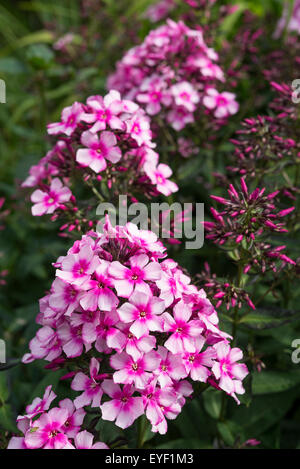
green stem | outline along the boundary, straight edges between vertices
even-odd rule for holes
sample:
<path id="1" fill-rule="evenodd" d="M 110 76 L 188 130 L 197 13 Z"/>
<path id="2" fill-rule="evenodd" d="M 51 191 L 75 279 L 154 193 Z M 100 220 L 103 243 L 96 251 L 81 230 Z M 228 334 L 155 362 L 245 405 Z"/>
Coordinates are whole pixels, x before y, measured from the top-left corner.
<path id="1" fill-rule="evenodd" d="M 137 448 L 139 449 L 143 448 L 145 442 L 145 438 L 148 426 L 148 421 L 145 415 L 143 415 L 139 418 L 138 423 L 138 429 L 137 444 Z"/>

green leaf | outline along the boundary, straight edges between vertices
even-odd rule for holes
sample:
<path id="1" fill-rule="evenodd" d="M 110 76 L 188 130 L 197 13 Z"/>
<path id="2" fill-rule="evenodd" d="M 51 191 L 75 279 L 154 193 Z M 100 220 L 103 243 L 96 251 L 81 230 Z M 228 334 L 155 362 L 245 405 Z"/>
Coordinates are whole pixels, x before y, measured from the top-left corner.
<path id="1" fill-rule="evenodd" d="M 300 384 L 300 370 L 293 371 L 263 371 L 259 373 L 254 371 L 253 376 L 253 380 L 252 387 L 253 395 L 261 395 L 265 394 L 282 392 L 290 389 Z"/>
<path id="2" fill-rule="evenodd" d="M 207 412 L 212 418 L 217 419 L 220 417 L 220 413 L 221 413 L 223 393 L 219 391 L 209 389 L 205 392 L 203 393 L 203 397 L 204 407 Z"/>
<path id="3" fill-rule="evenodd" d="M 281 309 L 275 308 L 270 309 L 258 309 L 254 312 L 252 312 L 242 317 L 238 323 L 243 324 L 252 329 L 261 330 L 274 328 L 282 326 L 289 323 L 300 319 L 300 313 L 297 311 Z"/>

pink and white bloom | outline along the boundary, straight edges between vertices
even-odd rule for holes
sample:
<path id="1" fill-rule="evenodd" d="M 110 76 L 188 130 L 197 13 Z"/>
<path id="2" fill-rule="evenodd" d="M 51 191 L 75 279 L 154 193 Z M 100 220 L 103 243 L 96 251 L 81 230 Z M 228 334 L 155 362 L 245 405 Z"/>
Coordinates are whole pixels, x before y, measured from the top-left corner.
<path id="1" fill-rule="evenodd" d="M 37 216 L 41 216 L 45 214 L 51 214 L 58 208 L 63 204 L 69 201 L 72 195 L 72 193 L 69 188 L 63 185 L 60 179 L 54 178 L 52 181 L 48 192 L 45 192 L 39 189 L 35 190 L 31 196 L 31 200 L 34 204 L 32 207 L 32 215 Z"/>
<path id="2" fill-rule="evenodd" d="M 220 93 L 215 89 L 209 87 L 206 91 L 206 95 L 204 96 L 203 101 L 204 106 L 211 110 L 215 110 L 214 112 L 214 116 L 219 119 L 226 118 L 237 113 L 239 108 L 238 104 L 233 93 L 225 92 Z"/>
<path id="3" fill-rule="evenodd" d="M 199 103 L 200 98 L 198 93 L 194 87 L 190 83 L 186 82 L 182 82 L 172 86 L 171 91 L 177 106 L 182 106 L 190 112 L 194 112 L 196 108 L 196 104 Z"/>
<path id="4" fill-rule="evenodd" d="M 146 163 L 144 169 L 146 174 L 154 185 L 156 186 L 157 191 L 167 196 L 174 192 L 178 191 L 178 186 L 173 182 L 168 179 L 172 174 L 171 168 L 167 165 L 162 163 L 156 166 L 150 163 Z"/>
<path id="5" fill-rule="evenodd" d="M 56 276 L 65 281 L 78 286 L 82 286 L 83 284 L 91 279 L 91 276 L 95 271 L 99 264 L 99 260 L 94 254 L 93 250 L 90 246 L 86 245 L 79 250 L 79 252 L 73 254 L 69 254 L 63 258 L 61 264 L 61 268 L 56 270 Z"/>
<path id="6" fill-rule="evenodd" d="M 196 348 L 195 352 L 191 353 L 187 353 L 183 354 L 182 358 L 186 371 L 191 377 L 193 381 L 198 381 L 206 383 L 207 379 L 211 374 L 210 368 L 214 365 L 214 358 L 216 358 L 216 352 L 213 347 L 209 347 L 200 354 L 201 350 L 205 343 L 205 337 L 200 337 L 196 339 Z"/>
<path id="7" fill-rule="evenodd" d="M 165 332 L 171 333 L 171 336 L 167 340 L 164 345 L 170 351 L 175 354 L 187 352 L 195 352 L 196 349 L 195 344 L 195 338 L 200 336 L 203 329 L 198 320 L 190 320 L 192 313 L 191 309 L 180 300 L 173 309 L 173 317 L 168 313 L 163 314 Z"/>
<path id="8" fill-rule="evenodd" d="M 245 364 L 237 363 L 238 361 L 242 359 L 243 355 L 242 351 L 238 348 L 231 348 L 227 342 L 223 341 L 214 345 L 216 352 L 216 360 L 212 368 L 212 371 L 218 381 L 218 386 L 226 392 L 234 397 L 235 397 L 235 393 L 243 394 L 245 391 L 242 385 L 242 380 L 246 377 L 249 372 Z"/>
<path id="9" fill-rule="evenodd" d="M 99 370 L 100 366 L 99 361 L 92 357 L 90 364 L 90 377 L 86 376 L 84 373 L 80 372 L 76 374 L 71 384 L 71 388 L 76 391 L 83 391 L 83 393 L 74 400 L 75 407 L 78 409 L 91 404 L 91 407 L 99 407 L 103 393 L 100 382 L 102 378 L 99 374 Z"/>
<path id="10" fill-rule="evenodd" d="M 156 386 L 157 380 L 153 379 L 145 389 L 140 392 L 143 397 L 143 401 L 145 409 L 146 416 L 152 425 L 157 425 L 164 420 L 164 414 L 162 408 L 166 407 L 175 402 L 176 402 L 177 398 L 176 394 L 171 388 L 163 390 Z"/>
<path id="11" fill-rule="evenodd" d="M 87 99 L 87 104 L 90 112 L 83 115 L 82 120 L 89 123 L 93 123 L 93 125 L 90 129 L 90 132 L 95 133 L 99 131 L 105 130 L 108 126 L 112 129 L 124 130 L 125 126 L 124 122 L 118 117 L 122 113 L 123 109 L 120 93 L 112 89 L 103 99 L 101 96 L 92 96 Z"/>
<path id="12" fill-rule="evenodd" d="M 67 398 L 59 402 L 59 408 L 67 410 L 67 418 L 62 428 L 64 432 L 68 438 L 74 438 L 78 433 L 83 422 L 84 418 L 86 414 L 83 408 L 79 408 L 81 409 L 76 409 L 74 403 L 69 399 Z"/>
<path id="13" fill-rule="evenodd" d="M 130 257 L 130 267 L 127 267 L 117 261 L 112 262 L 108 271 L 110 275 L 114 280 L 114 285 L 119 296 L 129 298 L 137 286 L 140 289 L 148 291 L 150 287 L 144 282 L 149 281 L 157 281 L 161 276 L 161 271 L 159 263 L 155 262 L 149 262 L 149 257 L 145 254 Z"/>
<path id="14" fill-rule="evenodd" d="M 26 432 L 24 441 L 28 449 L 37 449 L 41 448 L 46 449 L 58 449 L 71 448 L 72 446 L 67 436 L 64 431 L 64 425 L 68 417 L 68 413 L 67 409 L 53 408 L 47 413 L 43 413 L 38 420 L 35 420 L 34 425 L 30 430 Z"/>
<path id="15" fill-rule="evenodd" d="M 81 137 L 81 142 L 86 148 L 77 150 L 76 157 L 76 161 L 85 167 L 88 166 L 94 171 L 98 173 L 106 169 L 107 166 L 106 159 L 112 163 L 117 163 L 121 158 L 122 154 L 120 149 L 117 145 L 117 138 L 111 131 L 105 131 L 101 132 L 100 137 L 90 131 L 84 131 Z"/>
<path id="16" fill-rule="evenodd" d="M 118 370 L 113 375 L 113 379 L 115 383 L 130 384 L 135 384 L 136 388 L 144 389 L 152 377 L 152 371 L 158 367 L 160 362 L 160 358 L 157 352 L 151 351 L 136 359 L 124 352 L 113 355 L 110 359 L 110 364 L 113 369 Z"/>
<path id="17" fill-rule="evenodd" d="M 64 108 L 61 115 L 61 122 L 48 124 L 47 128 L 50 135 L 56 135 L 60 133 L 63 133 L 70 137 L 77 127 L 78 123 L 82 120 L 83 112 L 83 108 L 81 103 L 75 102 L 72 106 Z"/>
<path id="18" fill-rule="evenodd" d="M 102 420 L 114 421 L 117 426 L 124 429 L 132 425 L 133 422 L 144 413 L 143 397 L 133 397 L 134 387 L 129 385 L 125 385 L 122 390 L 119 385 L 114 383 L 112 380 L 105 380 L 102 384 L 103 392 L 113 399 L 104 403 L 100 406 L 102 413 Z"/>
<path id="19" fill-rule="evenodd" d="M 156 339 L 154 335 L 147 335 L 137 338 L 130 330 L 130 325 L 119 323 L 117 327 L 111 332 L 107 339 L 107 345 L 113 349 L 120 353 L 124 350 L 136 360 L 145 354 L 154 349 L 156 343 Z"/>
<path id="20" fill-rule="evenodd" d="M 110 263 L 102 259 L 101 262 L 94 271 L 92 279 L 85 285 L 86 293 L 83 294 L 80 303 L 84 310 L 89 310 L 94 311 L 98 308 L 102 311 L 110 311 L 118 306 L 119 301 L 117 297 L 112 290 L 114 285 L 112 280 L 108 274 L 108 270 Z"/>
<path id="21" fill-rule="evenodd" d="M 174 355 L 170 352 L 164 347 L 158 345 L 158 352 L 161 358 L 160 364 L 158 369 L 154 370 L 154 374 L 157 378 L 157 380 L 162 388 L 173 386 L 174 381 L 179 381 L 187 376 L 187 372 L 184 366 L 181 355 Z"/>
<path id="22" fill-rule="evenodd" d="M 135 290 L 133 294 L 129 297 L 129 302 L 124 304 L 117 310 L 121 321 L 127 323 L 131 323 L 130 330 L 138 339 L 145 335 L 149 335 L 149 331 L 162 331 L 162 321 L 158 316 L 162 314 L 165 309 L 165 304 L 163 300 L 146 293 Z"/>

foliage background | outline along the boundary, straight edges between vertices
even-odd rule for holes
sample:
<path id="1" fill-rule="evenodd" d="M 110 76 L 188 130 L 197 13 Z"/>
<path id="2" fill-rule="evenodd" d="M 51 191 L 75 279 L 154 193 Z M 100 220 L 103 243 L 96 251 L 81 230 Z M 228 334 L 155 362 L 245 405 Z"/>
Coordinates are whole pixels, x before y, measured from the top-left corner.
<path id="1" fill-rule="evenodd" d="M 46 220 L 31 217 L 28 195 L 18 187 L 27 174 L 29 167 L 40 159 L 49 148 L 45 130 L 45 123 L 58 120 L 62 107 L 93 94 L 104 94 L 106 77 L 124 51 L 143 38 L 153 26 L 143 14 L 152 0 L 105 0 L 97 10 L 97 14 L 82 18 L 80 0 L 42 1 L 8 1 L 0 0 L 0 78 L 6 80 L 7 104 L 0 104 L 0 195 L 6 198 L 5 208 L 10 212 L 6 220 L 6 229 L 0 232 L 0 270 L 8 269 L 7 284 L 0 287 L 0 338 L 5 339 L 7 346 L 8 365 L 0 374 L 0 447 L 5 448 L 10 433 L 16 431 L 15 418 L 34 397 L 41 396 L 45 386 L 52 382 L 61 397 L 73 392 L 59 380 L 61 373 L 44 370 L 44 363 L 36 363 L 26 366 L 18 364 L 37 328 L 35 318 L 38 312 L 38 300 L 50 286 L 54 272 L 51 263 L 68 249 L 71 240 L 57 237 L 57 225 Z M 213 448 L 218 440 L 228 447 L 236 447 L 251 437 L 261 441 L 261 448 L 300 448 L 300 367 L 291 362 L 291 342 L 300 336 L 299 305 L 299 288 L 296 283 L 292 289 L 287 282 L 280 300 L 268 298 L 276 311 L 285 309 L 291 312 L 288 318 L 280 313 L 266 316 L 259 309 L 241 325 L 238 344 L 246 351 L 249 340 L 261 356 L 267 368 L 260 373 L 253 371 L 248 381 L 247 392 L 239 408 L 229 397 L 226 401 L 226 415 L 221 392 L 208 390 L 187 404 L 182 413 L 170 426 L 170 432 L 164 437 L 145 434 L 145 447 L 160 448 Z M 198 201 L 208 203 L 207 181 L 212 184 L 212 171 L 224 172 L 226 157 L 232 149 L 228 140 L 234 133 L 243 117 L 256 114 L 264 110 L 272 95 L 265 82 L 258 103 L 253 97 L 260 84 L 260 76 L 247 76 L 238 90 L 241 112 L 231 123 L 214 155 L 202 153 L 200 145 L 198 156 L 180 166 L 180 186 L 183 193 Z M 251 10 L 265 29 L 265 48 L 271 40 L 271 26 L 268 17 L 278 19 L 281 14 L 281 2 L 276 0 L 250 1 L 234 1 L 240 8 L 227 19 L 216 36 L 216 42 L 221 48 L 222 40 L 231 40 L 238 28 L 244 11 Z M 204 261 L 208 261 L 215 272 L 221 275 L 233 270 L 233 264 L 212 245 L 207 244 L 197 252 L 172 247 L 168 252 L 193 275 L 202 270 Z M 86 45 L 84 54 L 74 52 L 72 60 L 65 63 L 58 59 L 52 46 L 55 39 L 70 31 L 75 32 L 77 42 L 80 48 L 84 30 Z M 102 428 L 98 423 L 104 441 L 121 437 L 110 424 Z M 300 257 L 299 239 L 290 240 L 294 257 Z M 221 316 L 224 328 L 228 327 L 225 311 Z M 136 445 L 133 427 L 131 446 Z M 258 283 L 255 287 L 259 292 L 262 287 Z"/>

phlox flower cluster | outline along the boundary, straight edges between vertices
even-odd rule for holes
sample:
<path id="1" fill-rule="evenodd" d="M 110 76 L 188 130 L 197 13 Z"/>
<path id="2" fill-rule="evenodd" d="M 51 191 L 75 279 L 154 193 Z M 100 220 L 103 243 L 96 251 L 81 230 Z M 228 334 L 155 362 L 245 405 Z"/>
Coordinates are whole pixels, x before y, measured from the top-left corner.
<path id="1" fill-rule="evenodd" d="M 31 187 L 36 189 L 30 197 L 33 203 L 32 214 L 38 216 L 46 214 L 61 213 L 67 210 L 74 218 L 79 217 L 83 218 L 82 207 L 78 207 L 75 192 L 79 180 L 88 186 L 93 195 L 98 193 L 102 184 L 112 192 L 110 200 L 115 192 L 124 194 L 141 193 L 151 196 L 161 194 L 168 195 L 178 190 L 176 184 L 168 180 L 172 173 L 171 169 L 165 164 L 159 164 L 159 156 L 154 150 L 155 145 L 152 140 L 149 119 L 141 108 L 131 101 L 121 99 L 119 92 L 112 90 L 104 98 L 98 95 L 89 97 L 84 105 L 78 102 L 63 110 L 60 122 L 48 124 L 48 134 L 56 139 L 55 145 L 37 165 L 31 167 L 29 177 L 23 182 L 23 187 Z M 122 183 L 125 187 L 122 193 Z"/>
<path id="2" fill-rule="evenodd" d="M 17 427 L 23 436 L 13 436 L 9 442 L 8 449 L 108 449 L 107 445 L 101 442 L 93 443 L 94 436 L 85 430 L 81 431 L 81 426 L 86 414 L 83 408 L 77 409 L 71 399 L 67 398 L 60 401 L 57 407 L 49 408 L 56 397 L 51 385 L 46 388 L 43 398 L 35 398 L 32 403 L 26 407 L 26 414 L 17 417 Z"/>
<path id="3" fill-rule="evenodd" d="M 291 207 L 281 210 L 276 209 L 275 200 L 280 191 L 276 191 L 269 194 L 265 194 L 265 188 L 261 189 L 257 188 L 252 192 L 249 191 L 244 178 L 241 178 L 241 189 L 239 193 L 231 183 L 228 190 L 229 199 L 217 196 L 211 195 L 211 198 L 222 205 L 222 211 L 218 211 L 212 206 L 210 210 L 214 220 L 213 222 L 205 221 L 204 225 L 207 231 L 206 238 L 221 246 L 231 244 L 232 247 L 247 244 L 245 251 L 248 261 L 244 271 L 246 273 L 253 267 L 260 267 L 264 272 L 268 266 L 275 272 L 277 268 L 274 260 L 281 261 L 283 265 L 288 264 L 296 265 L 294 261 L 284 254 L 285 246 L 273 246 L 265 242 L 265 237 L 277 233 L 288 233 L 285 224 L 282 219 L 294 211 L 295 207 Z"/>
<path id="4" fill-rule="evenodd" d="M 229 347 L 230 336 L 219 329 L 217 313 L 203 290 L 198 290 L 175 262 L 166 256 L 164 247 L 153 232 L 140 230 L 131 223 L 113 228 L 107 217 L 102 234 L 90 232 L 74 243 L 65 256 L 59 258 L 56 263 L 56 277 L 49 292 L 41 301 L 37 322 L 42 326 L 30 343 L 30 353 L 24 356 L 23 361 L 27 363 L 37 359 L 44 359 L 50 362 L 49 368 L 65 367 L 68 371 L 67 377 L 72 377 L 71 389 L 81 392 L 73 402 L 77 410 L 87 406 L 101 409 L 102 419 L 113 421 L 121 428 L 129 427 L 139 416 L 145 413 L 152 426 L 152 431 L 164 434 L 167 430 L 167 419 L 174 419 L 180 412 L 188 396 L 192 395 L 194 382 L 206 383 L 210 382 L 236 399 L 236 394 L 245 393 L 241 382 L 248 373 L 246 365 L 237 362 L 243 358 L 241 350 Z"/>
<path id="5" fill-rule="evenodd" d="M 167 19 L 167 23 L 150 32 L 142 44 L 131 49 L 126 53 L 122 60 L 117 63 L 116 72 L 108 78 L 108 87 L 119 90 L 124 97 L 137 101 L 146 111 L 151 116 L 158 115 L 178 132 L 187 125 L 197 120 L 204 114 L 211 116 L 213 120 L 221 124 L 230 116 L 236 113 L 239 107 L 234 94 L 230 92 L 218 90 L 218 83 L 225 84 L 225 75 L 218 64 L 218 54 L 211 48 L 206 45 L 201 28 L 195 30 L 191 29 L 181 21 L 177 23 Z"/>

